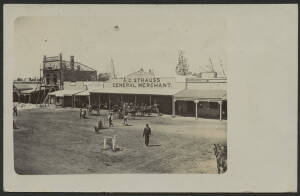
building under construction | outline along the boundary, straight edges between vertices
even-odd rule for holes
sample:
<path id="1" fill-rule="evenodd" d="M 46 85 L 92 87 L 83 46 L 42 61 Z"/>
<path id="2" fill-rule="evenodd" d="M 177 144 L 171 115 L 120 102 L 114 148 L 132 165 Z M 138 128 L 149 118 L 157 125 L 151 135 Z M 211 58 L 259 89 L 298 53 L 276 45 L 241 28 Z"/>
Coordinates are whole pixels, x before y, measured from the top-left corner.
<path id="1" fill-rule="evenodd" d="M 40 71 L 40 79 L 38 82 L 30 83 L 23 81 L 14 82 L 13 96 L 13 100 L 18 102 L 38 104 L 42 103 L 46 103 L 48 98 L 47 93 L 55 91 L 64 89 L 64 82 L 87 81 L 97 81 L 97 71 L 88 66 L 83 64 L 79 62 L 74 62 L 74 56 L 70 56 L 70 61 L 63 60 L 62 53 L 58 56 L 47 57 L 46 54 L 43 59 L 43 66 Z"/>
<path id="2" fill-rule="evenodd" d="M 74 56 L 70 56 L 70 61 L 63 60 L 62 58 L 62 54 L 58 55 L 60 56 L 56 56 L 50 57 L 44 56 L 43 63 L 43 81 L 45 85 L 45 86 L 50 87 L 58 88 L 59 89 L 63 89 L 63 82 L 65 81 L 69 81 L 73 82 L 78 81 L 96 81 L 97 79 L 97 71 L 88 66 L 83 64 L 79 62 L 75 62 L 74 60 Z"/>

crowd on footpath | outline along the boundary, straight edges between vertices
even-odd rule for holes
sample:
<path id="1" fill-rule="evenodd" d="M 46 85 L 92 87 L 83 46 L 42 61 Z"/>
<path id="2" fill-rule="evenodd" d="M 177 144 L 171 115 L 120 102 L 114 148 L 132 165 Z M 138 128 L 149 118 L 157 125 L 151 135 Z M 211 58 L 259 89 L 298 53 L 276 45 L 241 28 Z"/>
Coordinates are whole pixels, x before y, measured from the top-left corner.
<path id="1" fill-rule="evenodd" d="M 119 103 L 107 104 L 108 103 L 94 104 L 87 106 L 83 107 L 86 108 L 87 108 L 89 112 L 92 112 L 94 110 L 98 112 L 98 114 L 100 110 L 110 110 L 115 113 L 117 112 L 121 114 L 122 114 L 122 111 L 125 111 L 130 113 L 141 112 L 143 116 L 144 113 L 158 113 L 159 111 L 159 104 L 148 105 L 143 103 L 139 103 L 135 104 L 131 102 L 124 102 L 123 104 Z"/>

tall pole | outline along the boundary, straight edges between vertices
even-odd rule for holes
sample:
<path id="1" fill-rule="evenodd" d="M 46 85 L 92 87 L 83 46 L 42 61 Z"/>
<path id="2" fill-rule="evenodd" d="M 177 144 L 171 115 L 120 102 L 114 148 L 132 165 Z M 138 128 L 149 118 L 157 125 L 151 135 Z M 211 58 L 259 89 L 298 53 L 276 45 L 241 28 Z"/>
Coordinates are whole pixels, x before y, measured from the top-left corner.
<path id="1" fill-rule="evenodd" d="M 209 58 L 211 65 L 211 71 L 214 72 L 214 69 L 212 61 L 210 57 Z"/>
<path id="2" fill-rule="evenodd" d="M 113 74 L 113 77 L 116 78 L 115 70 L 114 65 L 113 59 L 111 57 L 111 62 Z"/>

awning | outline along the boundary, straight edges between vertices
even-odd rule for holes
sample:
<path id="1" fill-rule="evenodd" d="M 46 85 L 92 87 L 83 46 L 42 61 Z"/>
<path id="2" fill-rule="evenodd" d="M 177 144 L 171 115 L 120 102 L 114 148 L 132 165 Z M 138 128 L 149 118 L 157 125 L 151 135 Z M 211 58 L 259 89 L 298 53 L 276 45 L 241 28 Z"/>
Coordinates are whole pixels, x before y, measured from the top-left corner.
<path id="1" fill-rule="evenodd" d="M 40 88 L 42 89 L 34 89 L 21 91 L 21 94 L 30 94 L 34 92 L 39 92 L 41 90 L 42 91 L 46 88 L 42 87 Z"/>
<path id="2" fill-rule="evenodd" d="M 58 90 L 60 91 L 55 91 L 47 94 L 50 95 L 58 97 L 71 96 L 77 93 L 82 92 L 82 90 Z"/>
<path id="3" fill-rule="evenodd" d="M 87 90 L 74 94 L 76 96 L 87 96 L 91 93 L 90 92 L 89 90 Z"/>
<path id="4" fill-rule="evenodd" d="M 98 89 L 93 89 L 89 90 L 91 94 L 92 93 L 96 93 L 111 94 L 126 94 L 143 95 L 174 95 L 178 92 L 182 90 L 183 89 L 173 89 L 155 88 L 100 88 Z"/>
<path id="5" fill-rule="evenodd" d="M 40 84 L 38 83 L 24 83 L 26 82 L 22 83 L 21 82 L 19 83 L 15 83 L 13 84 L 15 88 L 19 90 L 20 91 L 39 89 Z"/>
<path id="6" fill-rule="evenodd" d="M 227 99 L 226 91 L 221 89 L 219 90 L 214 89 L 210 90 L 206 90 L 190 89 L 186 89 L 182 91 L 181 91 L 174 95 L 175 99 L 177 100 L 192 101 L 196 100 L 205 101 L 214 101 L 223 100 Z"/>

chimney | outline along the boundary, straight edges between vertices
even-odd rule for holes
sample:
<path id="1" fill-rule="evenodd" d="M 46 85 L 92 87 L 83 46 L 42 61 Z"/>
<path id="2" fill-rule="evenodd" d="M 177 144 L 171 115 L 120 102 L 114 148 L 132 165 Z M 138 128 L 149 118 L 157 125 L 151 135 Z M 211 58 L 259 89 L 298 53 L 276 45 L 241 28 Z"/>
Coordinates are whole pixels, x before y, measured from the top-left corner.
<path id="1" fill-rule="evenodd" d="M 62 69 L 62 53 L 59 54 L 60 65 L 60 69 Z"/>
<path id="2" fill-rule="evenodd" d="M 46 56 L 47 55 L 44 55 L 43 60 L 43 69 L 45 69 Z"/>
<path id="3" fill-rule="evenodd" d="M 71 70 L 74 70 L 74 56 L 70 56 L 70 64 Z"/>

